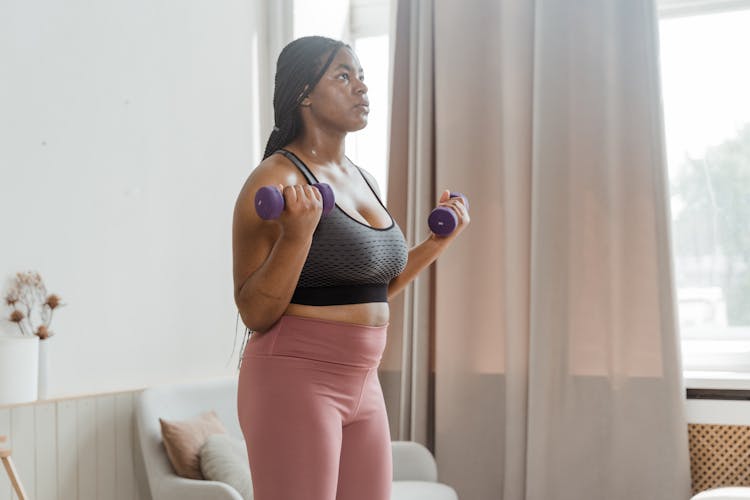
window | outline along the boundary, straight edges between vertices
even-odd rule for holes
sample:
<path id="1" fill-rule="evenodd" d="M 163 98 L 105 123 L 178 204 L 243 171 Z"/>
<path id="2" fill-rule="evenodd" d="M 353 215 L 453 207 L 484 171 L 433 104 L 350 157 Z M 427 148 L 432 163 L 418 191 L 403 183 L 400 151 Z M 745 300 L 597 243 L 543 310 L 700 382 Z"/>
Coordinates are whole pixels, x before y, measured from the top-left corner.
<path id="1" fill-rule="evenodd" d="M 367 128 L 348 135 L 346 141 L 347 156 L 356 164 L 370 172 L 377 180 L 385 204 L 387 197 L 388 110 L 390 105 L 389 87 L 390 71 L 389 59 L 390 49 L 389 30 L 390 0 L 329 0 L 312 2 L 304 0 L 294 0 L 294 37 L 319 35 L 342 40 L 353 47 L 364 70 L 370 104 L 370 111 Z"/>
<path id="2" fill-rule="evenodd" d="M 750 2 L 663 0 L 661 4 L 660 36 L 662 85 L 671 201 L 673 246 L 684 369 L 688 372 L 703 371 L 750 372 L 750 67 L 747 50 L 750 45 Z M 729 4 L 736 10 L 725 10 Z"/>

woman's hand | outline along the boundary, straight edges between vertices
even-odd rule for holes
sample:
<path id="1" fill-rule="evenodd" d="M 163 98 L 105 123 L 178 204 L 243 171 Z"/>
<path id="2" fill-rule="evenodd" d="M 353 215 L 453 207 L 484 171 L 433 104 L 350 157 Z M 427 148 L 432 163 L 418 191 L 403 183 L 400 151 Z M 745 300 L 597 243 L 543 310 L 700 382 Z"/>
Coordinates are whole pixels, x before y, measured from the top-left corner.
<path id="1" fill-rule="evenodd" d="M 277 220 L 281 227 L 283 236 L 293 238 L 309 238 L 315 230 L 322 216 L 323 203 L 320 191 L 311 185 L 294 185 L 284 186 L 280 183 L 278 187 L 284 197 L 284 209 Z"/>
<path id="2" fill-rule="evenodd" d="M 438 206 L 442 206 L 454 211 L 457 218 L 456 228 L 449 234 L 445 236 L 440 236 L 432 232 L 424 241 L 410 250 L 407 265 L 400 275 L 391 280 L 388 287 L 388 298 L 391 299 L 399 293 L 424 269 L 434 262 L 460 232 L 461 233 L 470 222 L 469 213 L 461 197 L 450 198 L 450 190 L 445 190 L 441 195 Z"/>
<path id="3" fill-rule="evenodd" d="M 442 194 L 439 201 L 438 206 L 443 206 L 453 210 L 457 217 L 458 222 L 455 229 L 449 234 L 445 236 L 440 236 L 433 233 L 430 234 L 430 238 L 436 242 L 447 243 L 451 241 L 469 225 L 470 221 L 470 217 L 468 209 L 464 204 L 463 198 L 459 197 L 450 198 L 450 190 L 446 189 Z"/>

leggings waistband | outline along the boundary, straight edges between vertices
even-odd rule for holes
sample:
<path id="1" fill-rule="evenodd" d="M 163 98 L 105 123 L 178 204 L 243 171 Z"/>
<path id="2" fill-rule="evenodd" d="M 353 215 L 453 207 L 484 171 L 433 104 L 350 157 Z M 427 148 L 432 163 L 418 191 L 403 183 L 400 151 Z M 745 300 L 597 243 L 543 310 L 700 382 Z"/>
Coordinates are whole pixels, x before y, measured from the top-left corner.
<path id="1" fill-rule="evenodd" d="M 254 333 L 248 341 L 243 356 L 288 356 L 368 368 L 377 367 L 380 363 L 386 344 L 387 325 L 371 326 L 296 316 L 284 315 L 268 331 L 261 333 Z"/>

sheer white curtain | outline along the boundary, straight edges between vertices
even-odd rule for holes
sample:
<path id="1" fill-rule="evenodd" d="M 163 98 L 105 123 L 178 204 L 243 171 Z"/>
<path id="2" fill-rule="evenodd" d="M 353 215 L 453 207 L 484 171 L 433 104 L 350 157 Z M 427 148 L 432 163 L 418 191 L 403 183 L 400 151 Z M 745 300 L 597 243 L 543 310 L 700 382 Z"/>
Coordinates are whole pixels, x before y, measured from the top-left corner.
<path id="1" fill-rule="evenodd" d="M 256 85 L 253 95 L 254 109 L 249 110 L 255 120 L 253 129 L 255 133 L 251 139 L 255 146 L 254 150 L 259 152 L 256 165 L 260 162 L 270 133 L 274 125 L 273 99 L 274 85 L 277 58 L 284 46 L 293 40 L 294 13 L 294 0 L 254 0 L 252 3 L 254 11 L 251 26 L 254 36 L 255 53 L 252 54 L 254 71 L 253 78 Z"/>
<path id="2" fill-rule="evenodd" d="M 395 53 L 389 202 L 407 235 L 425 235 L 424 209 L 444 187 L 466 193 L 471 199 L 472 225 L 435 265 L 434 280 L 393 304 L 391 351 L 404 347 L 402 379 L 410 394 L 389 408 L 410 425 L 392 433 L 429 443 L 434 414 L 434 447 L 441 480 L 455 487 L 463 500 L 676 500 L 690 497 L 689 469 L 669 247 L 667 194 L 658 70 L 657 21 L 653 0 L 619 2 L 509 1 L 437 2 L 399 1 Z M 427 412 L 424 419 L 402 417 Z M 434 391 L 425 383 L 434 375 Z M 422 201 L 425 188 L 433 199 Z"/>

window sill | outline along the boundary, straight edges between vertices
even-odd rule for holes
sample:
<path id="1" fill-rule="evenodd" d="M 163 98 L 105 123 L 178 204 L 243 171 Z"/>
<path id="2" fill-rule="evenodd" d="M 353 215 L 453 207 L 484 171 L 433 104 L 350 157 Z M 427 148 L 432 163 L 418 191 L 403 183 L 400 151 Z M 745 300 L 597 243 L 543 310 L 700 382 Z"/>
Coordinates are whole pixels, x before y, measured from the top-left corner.
<path id="1" fill-rule="evenodd" d="M 683 377 L 686 389 L 713 389 L 736 390 L 750 390 L 750 372 L 714 371 L 699 371 L 687 370 L 683 372 Z"/>

